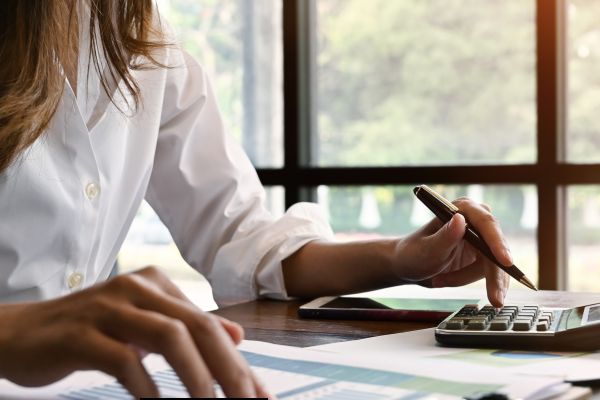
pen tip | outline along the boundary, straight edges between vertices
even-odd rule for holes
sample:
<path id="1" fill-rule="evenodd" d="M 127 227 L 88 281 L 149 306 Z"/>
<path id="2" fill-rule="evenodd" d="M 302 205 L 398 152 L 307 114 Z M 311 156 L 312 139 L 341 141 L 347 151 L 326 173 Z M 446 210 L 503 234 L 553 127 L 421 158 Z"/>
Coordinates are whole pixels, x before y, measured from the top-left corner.
<path id="1" fill-rule="evenodd" d="M 535 291 L 539 291 L 538 290 L 534 284 L 525 276 L 518 280 L 524 285 L 531 289 Z"/>

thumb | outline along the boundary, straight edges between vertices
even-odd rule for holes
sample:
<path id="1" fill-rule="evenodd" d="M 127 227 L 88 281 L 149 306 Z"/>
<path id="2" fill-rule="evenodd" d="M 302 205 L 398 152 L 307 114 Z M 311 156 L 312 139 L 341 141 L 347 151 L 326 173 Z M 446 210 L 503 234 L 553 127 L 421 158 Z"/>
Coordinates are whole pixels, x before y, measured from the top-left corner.
<path id="1" fill-rule="evenodd" d="M 452 253 L 456 247 L 461 241 L 465 233 L 466 226 L 466 222 L 462 214 L 456 213 L 449 222 L 445 224 L 436 232 L 428 238 L 430 254 L 435 258 L 439 258 L 441 260 L 446 260 Z"/>

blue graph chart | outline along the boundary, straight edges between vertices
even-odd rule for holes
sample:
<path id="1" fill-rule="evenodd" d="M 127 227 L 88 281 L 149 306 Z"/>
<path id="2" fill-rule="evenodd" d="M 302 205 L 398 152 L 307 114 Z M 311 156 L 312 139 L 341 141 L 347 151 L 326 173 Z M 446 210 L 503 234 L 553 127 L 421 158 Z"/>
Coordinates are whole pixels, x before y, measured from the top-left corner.
<path id="1" fill-rule="evenodd" d="M 387 371 L 327 363 L 286 359 L 248 352 L 242 352 L 250 365 L 267 383 L 287 381 L 287 386 L 274 387 L 274 394 L 280 399 L 292 400 L 298 398 L 306 400 L 316 399 L 321 400 L 354 400 L 397 399 L 410 400 L 425 397 L 435 393 L 437 398 L 458 398 L 471 394 L 496 391 L 500 386 L 494 385 L 458 383 Z M 90 388 L 74 390 L 60 396 L 64 400 L 92 400 L 105 399 L 128 400 L 132 398 L 120 384 L 115 382 Z M 172 369 L 164 370 L 151 374 L 163 397 L 179 397 L 187 395 L 187 391 Z M 222 394 L 218 386 L 217 393 Z"/>

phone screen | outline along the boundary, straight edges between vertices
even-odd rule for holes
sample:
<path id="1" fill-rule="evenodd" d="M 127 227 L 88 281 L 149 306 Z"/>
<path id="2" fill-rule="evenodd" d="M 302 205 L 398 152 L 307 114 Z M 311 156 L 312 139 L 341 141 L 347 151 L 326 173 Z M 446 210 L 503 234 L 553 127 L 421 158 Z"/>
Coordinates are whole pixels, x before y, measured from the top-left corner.
<path id="1" fill-rule="evenodd" d="M 333 300 L 322 305 L 321 308 L 348 309 L 382 309 L 416 311 L 439 311 L 454 312 L 466 304 L 473 304 L 478 302 L 478 299 L 425 299 L 403 298 L 372 298 L 350 297 L 338 297 Z"/>
<path id="2" fill-rule="evenodd" d="M 340 319 L 375 320 L 405 320 L 439 322 L 465 305 L 478 303 L 479 299 L 438 299 L 394 298 L 338 297 L 314 307 L 309 303 L 299 308 L 298 313 L 301 317 L 311 318 Z"/>

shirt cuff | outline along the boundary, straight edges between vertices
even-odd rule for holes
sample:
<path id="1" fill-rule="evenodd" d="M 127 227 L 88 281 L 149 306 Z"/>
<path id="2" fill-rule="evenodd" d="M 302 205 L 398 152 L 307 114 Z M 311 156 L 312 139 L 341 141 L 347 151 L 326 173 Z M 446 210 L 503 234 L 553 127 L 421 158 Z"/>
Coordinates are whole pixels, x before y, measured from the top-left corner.
<path id="1" fill-rule="evenodd" d="M 210 279 L 212 284 L 215 300 L 219 306 L 224 306 L 255 299 L 260 296 L 278 299 L 289 299 L 285 286 L 282 270 L 282 261 L 309 242 L 316 240 L 332 240 L 333 232 L 321 207 L 313 203 L 299 203 L 291 207 L 280 219 L 263 222 L 248 232 L 241 227 L 231 241 L 223 246 L 218 252 Z"/>

